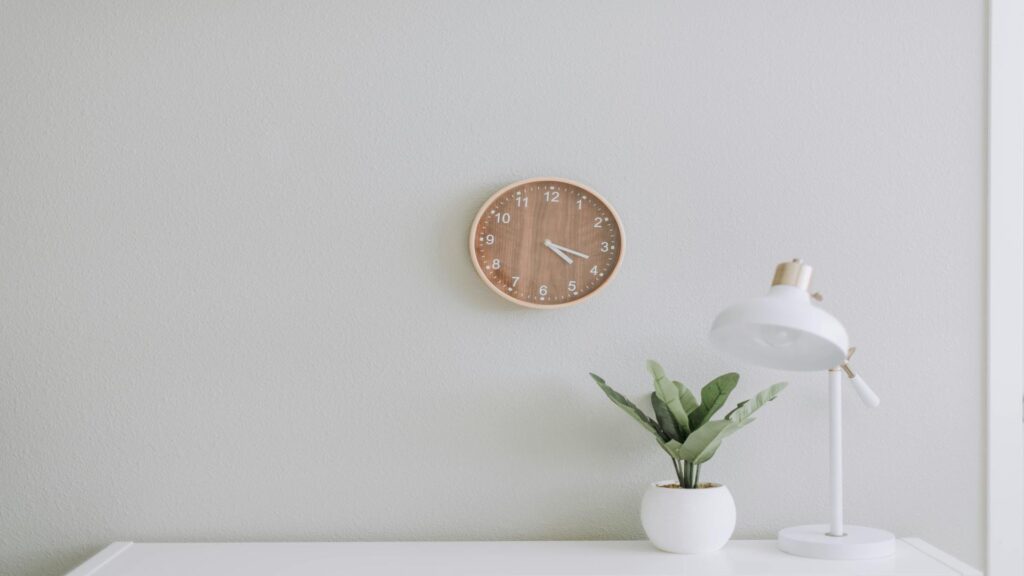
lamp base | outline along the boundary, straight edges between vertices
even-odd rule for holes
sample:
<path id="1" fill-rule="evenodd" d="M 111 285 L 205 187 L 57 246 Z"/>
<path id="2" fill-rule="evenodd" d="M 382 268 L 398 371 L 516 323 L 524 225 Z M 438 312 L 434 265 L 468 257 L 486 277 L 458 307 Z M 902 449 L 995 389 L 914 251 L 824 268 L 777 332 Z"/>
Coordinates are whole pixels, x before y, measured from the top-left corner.
<path id="1" fill-rule="evenodd" d="M 842 536 L 831 536 L 827 534 L 829 526 L 825 524 L 790 527 L 780 530 L 778 534 L 778 548 L 784 552 L 797 556 L 836 560 L 850 560 L 876 558 L 888 556 L 894 554 L 895 535 L 885 530 L 867 527 L 849 525 L 845 526 L 846 535 Z"/>

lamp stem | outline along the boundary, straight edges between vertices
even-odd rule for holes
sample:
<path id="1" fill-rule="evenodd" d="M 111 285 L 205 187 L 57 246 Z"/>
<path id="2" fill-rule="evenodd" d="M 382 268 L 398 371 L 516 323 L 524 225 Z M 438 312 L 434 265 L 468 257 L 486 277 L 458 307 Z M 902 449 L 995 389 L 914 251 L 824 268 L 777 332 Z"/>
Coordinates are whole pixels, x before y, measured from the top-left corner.
<path id="1" fill-rule="evenodd" d="M 829 376 L 830 422 L 830 492 L 831 518 L 829 536 L 845 536 L 843 517 L 843 484 L 842 423 L 842 374 L 839 369 L 833 369 L 828 372 Z"/>

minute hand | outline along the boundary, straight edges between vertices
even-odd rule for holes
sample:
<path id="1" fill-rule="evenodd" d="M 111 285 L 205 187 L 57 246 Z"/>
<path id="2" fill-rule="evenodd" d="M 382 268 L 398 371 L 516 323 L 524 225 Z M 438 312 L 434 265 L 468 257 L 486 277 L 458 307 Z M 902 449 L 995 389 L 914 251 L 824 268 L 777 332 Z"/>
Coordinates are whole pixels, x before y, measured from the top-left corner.
<path id="1" fill-rule="evenodd" d="M 544 245 L 550 249 L 554 253 L 568 264 L 573 264 L 573 260 L 567 255 L 554 246 L 547 240 L 545 240 Z"/>
<path id="2" fill-rule="evenodd" d="M 558 245 L 552 242 L 549 242 L 549 246 L 570 254 L 578 256 L 582 258 L 589 259 L 589 256 L 580 252 Z"/>

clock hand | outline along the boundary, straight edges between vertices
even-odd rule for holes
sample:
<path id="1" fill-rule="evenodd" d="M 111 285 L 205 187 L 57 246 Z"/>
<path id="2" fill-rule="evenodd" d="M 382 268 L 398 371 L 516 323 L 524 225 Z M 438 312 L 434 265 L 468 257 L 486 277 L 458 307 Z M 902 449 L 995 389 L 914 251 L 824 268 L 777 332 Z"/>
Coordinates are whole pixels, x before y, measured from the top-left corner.
<path id="1" fill-rule="evenodd" d="M 555 245 L 548 240 L 544 240 L 544 245 L 550 249 L 568 264 L 572 264 L 573 260 L 566 255 Z"/>
<path id="2" fill-rule="evenodd" d="M 559 250 L 585 259 L 589 259 L 589 256 L 580 252 L 546 241 L 546 245 Z"/>

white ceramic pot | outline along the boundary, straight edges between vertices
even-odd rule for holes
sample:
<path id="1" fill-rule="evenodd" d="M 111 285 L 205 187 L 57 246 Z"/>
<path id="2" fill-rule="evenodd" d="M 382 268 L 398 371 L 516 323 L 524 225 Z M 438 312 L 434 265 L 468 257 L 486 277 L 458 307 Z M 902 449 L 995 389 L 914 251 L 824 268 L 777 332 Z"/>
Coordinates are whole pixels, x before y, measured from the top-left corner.
<path id="1" fill-rule="evenodd" d="M 641 521 L 648 538 L 658 548 L 667 552 L 686 554 L 698 554 L 715 551 L 723 547 L 733 534 L 736 520 L 736 511 L 734 501 L 727 487 L 720 485 L 696 489 L 669 488 L 665 486 L 676 484 L 674 480 L 651 484 L 644 494 L 641 505 Z"/>

